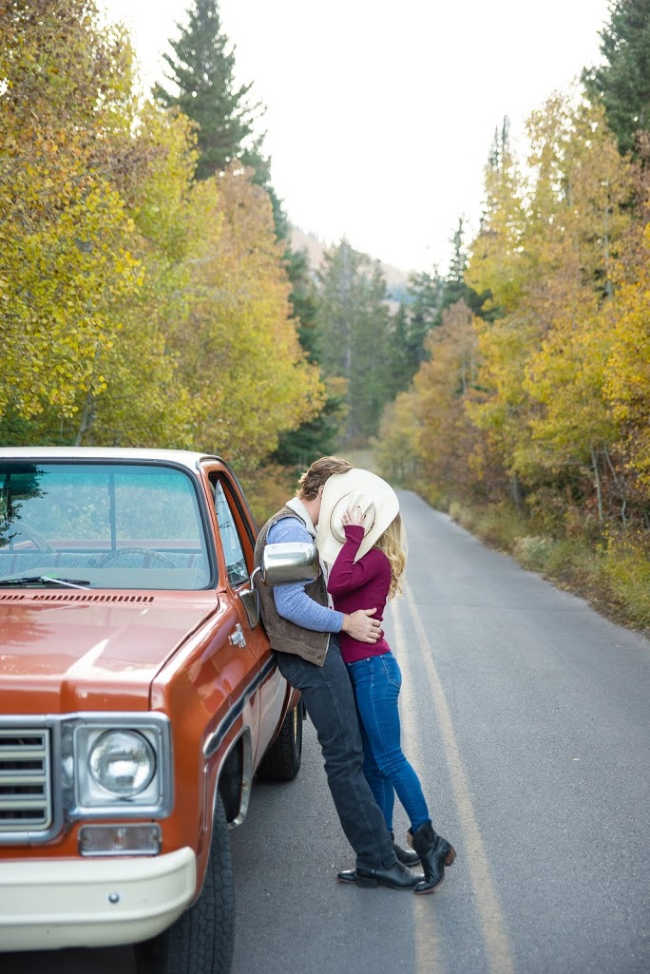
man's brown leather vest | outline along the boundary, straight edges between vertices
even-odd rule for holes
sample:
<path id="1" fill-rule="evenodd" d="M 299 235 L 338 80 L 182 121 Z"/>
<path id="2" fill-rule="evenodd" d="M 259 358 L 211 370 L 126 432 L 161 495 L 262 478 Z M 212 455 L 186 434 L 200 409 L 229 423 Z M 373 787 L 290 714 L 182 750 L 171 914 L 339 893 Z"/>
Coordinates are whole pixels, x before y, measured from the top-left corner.
<path id="1" fill-rule="evenodd" d="M 262 620 L 273 649 L 300 656 L 307 661 L 319 666 L 323 666 L 327 652 L 330 634 L 302 628 L 279 615 L 275 606 L 272 587 L 264 583 L 258 573 L 256 587 L 260 595 L 260 604 Z M 284 507 L 277 512 L 262 526 L 256 542 L 254 556 L 256 568 L 261 563 L 268 532 L 275 523 L 286 517 L 294 518 L 304 525 L 304 521 L 289 507 Z M 327 606 L 328 602 L 325 578 L 321 572 L 317 578 L 305 586 L 305 593 L 320 605 Z"/>

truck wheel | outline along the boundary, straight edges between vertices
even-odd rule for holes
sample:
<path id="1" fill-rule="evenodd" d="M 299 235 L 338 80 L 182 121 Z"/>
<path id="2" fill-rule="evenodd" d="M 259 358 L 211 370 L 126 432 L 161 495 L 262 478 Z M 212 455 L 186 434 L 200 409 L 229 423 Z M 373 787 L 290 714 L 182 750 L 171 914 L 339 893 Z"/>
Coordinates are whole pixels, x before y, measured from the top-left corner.
<path id="1" fill-rule="evenodd" d="M 222 800 L 218 798 L 215 809 L 210 853 L 203 886 L 199 899 L 167 929 L 155 938 L 135 946 L 137 974 L 230 974 L 234 939 L 234 894 L 229 836 Z"/>
<path id="2" fill-rule="evenodd" d="M 278 736 L 267 751 L 260 765 L 258 772 L 260 779 L 270 781 L 289 781 L 295 778 L 299 770 L 301 762 L 303 723 L 303 707 L 300 701 L 297 706 L 287 713 Z"/>

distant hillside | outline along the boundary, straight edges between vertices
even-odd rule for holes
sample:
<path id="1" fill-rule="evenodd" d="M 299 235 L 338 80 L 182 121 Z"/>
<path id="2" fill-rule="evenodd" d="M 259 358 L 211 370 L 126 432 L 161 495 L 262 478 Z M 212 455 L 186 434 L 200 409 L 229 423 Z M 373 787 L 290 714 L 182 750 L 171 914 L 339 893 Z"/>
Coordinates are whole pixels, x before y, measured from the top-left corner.
<path id="1" fill-rule="evenodd" d="M 322 261 L 324 252 L 330 246 L 314 234 L 306 232 L 296 227 L 291 226 L 291 247 L 296 250 L 306 250 L 308 255 L 310 265 L 314 271 L 317 270 Z M 400 269 L 380 261 L 380 263 L 391 299 L 391 304 L 398 302 L 406 297 L 405 293 L 408 280 L 409 272 Z"/>

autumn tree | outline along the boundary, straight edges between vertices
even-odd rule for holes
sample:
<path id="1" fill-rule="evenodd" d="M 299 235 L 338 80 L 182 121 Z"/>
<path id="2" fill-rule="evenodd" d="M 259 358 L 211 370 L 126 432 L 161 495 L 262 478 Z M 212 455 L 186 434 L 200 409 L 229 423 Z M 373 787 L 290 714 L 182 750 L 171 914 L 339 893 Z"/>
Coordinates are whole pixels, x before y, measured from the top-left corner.
<path id="1" fill-rule="evenodd" d="M 123 32 L 99 27 L 95 8 L 89 0 L 43 0 L 28 4 L 15 0 L 2 7 L 3 46 L 0 55 L 0 74 L 7 86 L 0 100 L 4 152 L 0 158 L 0 352 L 0 432 L 5 442 L 28 441 L 190 446 L 219 450 L 251 466 L 275 448 L 278 434 L 312 417 L 322 404 L 322 386 L 298 343 L 288 301 L 289 285 L 281 246 L 277 244 L 269 197 L 240 166 L 196 183 L 196 136 L 189 118 L 151 104 L 138 108 L 131 85 L 131 52 Z"/>
<path id="2" fill-rule="evenodd" d="M 529 271 L 527 264 L 527 253 L 522 245 L 522 237 L 525 226 L 524 198 L 526 190 L 519 165 L 511 150 L 506 120 L 496 133 L 484 172 L 484 204 L 480 232 L 471 247 L 465 275 L 466 283 L 478 293 L 486 296 L 482 317 L 489 318 L 485 313 L 506 314 L 518 305 L 522 283 Z"/>
<path id="3" fill-rule="evenodd" d="M 522 482 L 535 492 L 540 485 L 565 485 L 577 502 L 593 506 L 594 515 L 601 524 L 615 495 L 621 496 L 622 482 L 617 467 L 619 428 L 606 394 L 606 374 L 612 350 L 612 315 L 616 270 L 632 218 L 633 179 L 631 165 L 619 156 L 601 106 L 554 97 L 528 121 L 531 147 L 528 183 L 502 178 L 503 174 L 490 168 L 485 179 L 492 195 L 486 223 L 474 246 L 468 279 L 490 289 L 501 312 L 495 322 L 478 325 L 480 364 L 477 399 L 468 405 L 469 414 L 498 450 L 518 492 Z"/>
<path id="4" fill-rule="evenodd" d="M 426 355 L 409 390 L 400 394 L 385 410 L 375 448 L 377 461 L 383 474 L 399 483 L 418 487 L 437 502 L 455 497 L 487 493 L 480 434 L 467 414 L 466 405 L 475 393 L 478 368 L 478 354 L 474 315 L 465 303 L 461 301 L 444 310 L 440 326 L 430 329 L 426 339 Z"/>
<path id="5" fill-rule="evenodd" d="M 233 166 L 218 178 L 194 184 L 191 195 L 194 211 L 201 222 L 201 233 L 194 238 L 185 259 L 189 296 L 186 315 L 175 324 L 169 340 L 179 359 L 180 374 L 192 397 L 195 415 L 194 436 L 210 448 L 220 450 L 247 468 L 255 465 L 276 448 L 278 434 L 315 415 L 322 403 L 323 392 L 316 368 L 305 360 L 290 313 L 288 280 L 282 260 L 282 249 L 275 239 L 271 204 L 264 190 L 252 184 L 245 171 Z"/>
<path id="6" fill-rule="evenodd" d="M 638 204 L 634 220 L 622 241 L 613 272 L 614 292 L 609 311 L 610 331 L 610 348 L 604 376 L 605 394 L 620 430 L 620 439 L 617 445 L 623 462 L 618 476 L 622 518 L 632 494 L 636 494 L 647 505 L 650 500 L 650 167 L 647 163 L 637 169 L 635 194 Z M 646 136 L 640 147 L 645 157 L 650 156 L 650 138 Z M 650 516 L 646 525 L 650 528 Z"/>
<path id="7" fill-rule="evenodd" d="M 414 380 L 415 412 L 419 426 L 418 453 L 421 459 L 423 475 L 438 491 L 450 496 L 470 493 L 475 479 L 470 467 L 478 440 L 477 431 L 469 419 L 465 407 L 476 385 L 478 364 L 476 334 L 473 325 L 474 316 L 465 303 L 460 301 L 444 311 L 441 325 L 430 332 L 427 338 L 427 360 L 423 363 Z"/>
<path id="8" fill-rule="evenodd" d="M 538 323 L 522 312 L 522 295 L 529 281 L 534 279 L 532 253 L 525 245 L 526 225 L 525 200 L 526 189 L 519 165 L 511 150 L 506 122 L 497 131 L 484 173 L 485 199 L 480 231 L 471 248 L 469 262 L 465 275 L 466 282 L 475 292 L 486 296 L 481 318 L 475 322 L 481 364 L 477 384 L 477 394 L 466 404 L 471 419 L 484 433 L 489 450 L 509 472 L 511 493 L 516 504 L 521 505 L 521 486 L 515 464 L 515 456 L 523 434 L 527 436 L 528 397 L 523 385 L 525 364 L 530 347 L 539 339 Z"/>
<path id="9" fill-rule="evenodd" d="M 122 323 L 115 309 L 131 300 L 140 287 L 141 269 L 133 253 L 134 225 L 122 198 L 111 181 L 111 168 L 106 146 L 124 135 L 129 123 L 130 83 L 130 49 L 122 32 L 113 28 L 100 33 L 94 29 L 95 7 L 89 0 L 10 0 L 0 8 L 3 42 L 0 48 L 0 75 L 6 86 L 0 101 L 2 149 L 0 156 L 0 286 L 2 305 L 0 336 L 3 359 L 0 411 L 29 419 L 55 413 L 63 422 L 79 417 L 80 403 L 91 390 L 103 390 L 107 383 L 102 357 L 117 343 Z"/>
<path id="10" fill-rule="evenodd" d="M 411 385 L 384 413 L 377 453 L 384 470 L 423 490 L 434 502 L 459 497 L 503 499 L 507 489 L 522 515 L 534 514 L 536 531 L 596 536 L 611 555 L 614 575 L 618 558 L 638 569 L 647 549 L 650 518 L 650 317 L 648 268 L 650 264 L 650 137 L 638 127 L 641 109 L 633 116 L 636 157 L 619 154 L 620 130 L 612 134 L 612 105 L 574 95 L 553 95 L 528 121 L 529 156 L 523 169 L 511 149 L 507 124 L 497 129 L 485 172 L 485 202 L 480 228 L 463 273 L 462 251 L 457 248 L 450 275 L 454 286 L 471 288 L 480 301 L 473 309 L 461 301 L 444 310 L 444 280 L 437 296 L 442 322 L 432 316 L 422 362 Z M 631 25 L 631 13 L 644 5 L 617 3 L 613 20 Z M 404 445 L 404 465 L 398 453 L 400 442 Z M 641 83 L 634 93 L 644 98 Z"/>
<path id="11" fill-rule="evenodd" d="M 541 348 L 530 352 L 525 385 L 534 402 L 543 404 L 543 410 L 531 417 L 532 442 L 542 448 L 535 458 L 555 470 L 567 464 L 587 466 L 593 477 L 597 516 L 601 523 L 604 515 L 602 473 L 618 434 L 616 424 L 604 393 L 605 366 L 610 353 L 609 303 L 613 293 L 613 272 L 620 245 L 631 219 L 628 205 L 633 192 L 630 165 L 620 158 L 613 140 L 605 124 L 602 107 L 584 105 L 565 116 L 563 130 L 555 132 L 555 142 L 562 187 L 560 199 L 553 208 L 553 224 L 546 233 L 541 255 L 546 268 L 544 284 L 531 291 L 531 304 L 545 320 Z M 543 189 L 546 207 L 552 187 Z M 554 184 L 558 174 L 552 172 L 550 177 Z"/>
<path id="12" fill-rule="evenodd" d="M 415 391 L 411 388 L 398 394 L 392 402 L 388 403 L 383 412 L 377 437 L 373 443 L 375 461 L 381 475 L 395 485 L 413 488 L 419 486 L 421 466 L 420 445 L 420 427 L 416 412 L 417 397 Z"/>

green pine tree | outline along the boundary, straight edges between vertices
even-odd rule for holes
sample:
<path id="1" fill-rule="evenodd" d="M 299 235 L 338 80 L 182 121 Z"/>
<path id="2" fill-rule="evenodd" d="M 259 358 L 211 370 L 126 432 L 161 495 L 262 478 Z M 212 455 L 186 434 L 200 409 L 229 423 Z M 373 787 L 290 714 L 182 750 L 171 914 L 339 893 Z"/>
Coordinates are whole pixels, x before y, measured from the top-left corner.
<path id="1" fill-rule="evenodd" d="M 171 73 L 167 78 L 174 84 L 175 94 L 156 84 L 153 95 L 166 107 L 177 107 L 197 123 L 199 157 L 196 169 L 196 179 L 207 178 L 237 159 L 252 171 L 252 181 L 266 191 L 271 201 L 276 238 L 284 247 L 284 260 L 292 288 L 290 297 L 301 343 L 311 361 L 318 362 L 317 329 L 314 323 L 316 298 L 303 255 L 293 252 L 289 242 L 289 223 L 282 203 L 271 182 L 271 159 L 263 153 L 263 136 L 254 137 L 254 126 L 261 113 L 261 106 L 248 104 L 251 84 L 237 86 L 234 79 L 235 61 L 234 49 L 221 27 L 218 0 L 194 0 L 186 26 L 178 25 L 179 37 L 169 42 L 173 52 L 164 56 Z M 289 465 L 307 464 L 332 448 L 333 441 L 338 435 L 341 413 L 341 398 L 331 394 L 318 417 L 283 436 L 274 458 L 281 463 Z"/>
<path id="2" fill-rule="evenodd" d="M 609 124 L 617 138 L 621 153 L 635 151 L 637 132 L 650 130 L 650 0 L 616 0 L 611 9 L 609 24 L 601 31 L 601 50 L 606 62 L 601 66 L 583 71 L 583 80 L 589 93 L 602 99 L 606 110 Z"/>
<path id="3" fill-rule="evenodd" d="M 391 394 L 390 318 L 385 280 L 379 263 L 354 250 L 345 239 L 326 253 L 323 266 L 319 273 L 319 301 L 316 319 L 322 342 L 322 365 L 326 376 L 342 376 L 347 382 L 347 414 L 343 440 L 348 444 L 364 442 L 376 432 L 382 409 Z"/>
<path id="4" fill-rule="evenodd" d="M 407 388 L 417 367 L 414 363 L 413 350 L 411 344 L 408 305 L 404 302 L 400 302 L 397 310 L 392 317 L 389 333 L 390 354 L 389 399 L 394 399 L 397 394 Z"/>
<path id="5" fill-rule="evenodd" d="M 260 150 L 261 139 L 253 139 L 254 124 L 261 112 L 261 106 L 248 101 L 252 84 L 237 85 L 234 78 L 235 56 L 227 36 L 222 30 L 217 0 L 196 0 L 188 12 L 187 26 L 177 24 L 180 36 L 169 41 L 173 54 L 163 54 L 171 73 L 166 77 L 175 86 L 171 92 L 158 83 L 154 87 L 154 96 L 165 107 L 176 107 L 197 123 L 199 155 L 195 177 L 203 179 L 226 168 L 231 161 L 249 153 L 248 163 L 252 162 L 256 152 L 263 166 Z"/>
<path id="6" fill-rule="evenodd" d="M 464 277 L 468 259 L 464 243 L 465 225 L 461 216 L 451 240 L 452 252 L 448 273 L 443 279 L 436 268 L 431 275 L 426 272 L 410 275 L 408 287 L 409 301 L 399 309 L 393 324 L 392 342 L 394 360 L 398 365 L 394 380 L 394 394 L 407 388 L 425 357 L 425 340 L 430 330 L 441 325 L 443 312 L 458 301 L 463 301 L 475 314 L 480 315 L 487 295 L 480 295 L 467 285 Z M 495 138 L 490 158 L 495 166 L 499 166 L 499 159 L 508 138 L 508 123 L 505 119 L 502 129 L 495 132 Z"/>
<path id="7" fill-rule="evenodd" d="M 465 227 L 463 218 L 459 217 L 457 227 L 451 239 L 452 251 L 448 274 L 444 280 L 438 314 L 434 323 L 438 326 L 442 321 L 442 311 L 461 300 L 476 314 L 480 314 L 484 299 L 465 283 L 465 272 L 468 262 L 468 256 L 464 244 Z"/>
<path id="8" fill-rule="evenodd" d="M 291 250 L 289 222 L 282 203 L 271 182 L 271 159 L 263 153 L 263 136 L 253 137 L 254 124 L 260 113 L 260 106 L 247 103 L 251 84 L 237 87 L 234 80 L 235 59 L 234 51 L 221 27 L 217 0 L 194 0 L 194 5 L 188 12 L 188 26 L 179 26 L 179 39 L 169 41 L 174 55 L 165 56 L 177 94 L 171 93 L 158 84 L 154 90 L 155 97 L 166 107 L 176 106 L 197 123 L 199 157 L 196 170 L 196 179 L 205 178 L 224 168 L 235 158 L 251 169 L 253 181 L 267 192 L 272 206 L 276 238 L 284 247 L 284 261 L 292 288 L 290 296 L 300 342 L 312 362 L 319 362 L 318 329 L 314 319 L 317 298 L 304 255 Z M 274 459 L 282 464 L 300 466 L 333 449 L 333 443 L 338 437 L 342 413 L 342 397 L 332 393 L 327 399 L 321 413 L 311 421 L 282 436 Z"/>
<path id="9" fill-rule="evenodd" d="M 309 422 L 304 423 L 296 429 L 282 434 L 273 459 L 283 465 L 303 469 L 320 456 L 335 453 L 345 410 L 343 397 L 335 392 L 330 390 L 321 412 Z M 316 320 L 319 297 L 310 271 L 306 251 L 293 251 L 288 246 L 285 258 L 292 287 L 290 298 L 294 316 L 297 321 L 298 337 L 309 361 L 320 365 L 322 354 L 322 337 Z"/>
<path id="10" fill-rule="evenodd" d="M 464 219 L 460 217 L 451 241 L 453 249 L 448 273 L 445 281 L 442 306 L 446 307 L 464 298 L 467 290 L 464 279 L 464 273 L 467 266 L 467 254 L 464 248 Z"/>
<path id="11" fill-rule="evenodd" d="M 409 305 L 409 317 L 408 338 L 410 346 L 410 357 L 414 374 L 425 356 L 424 347 L 424 340 L 430 329 L 439 322 L 443 297 L 444 281 L 439 274 L 438 269 L 434 268 L 433 273 L 422 272 L 411 275 L 408 283 Z"/>

